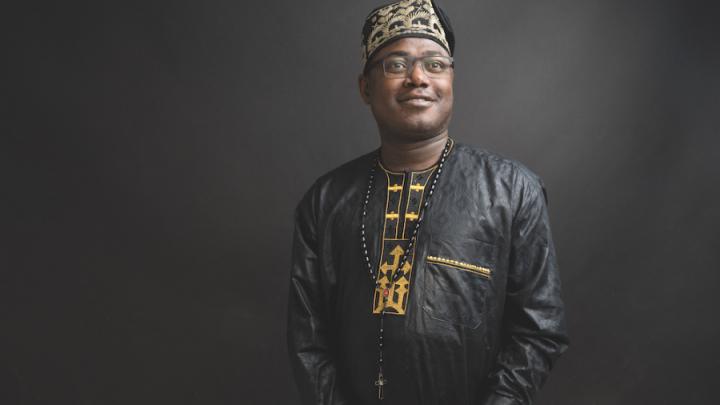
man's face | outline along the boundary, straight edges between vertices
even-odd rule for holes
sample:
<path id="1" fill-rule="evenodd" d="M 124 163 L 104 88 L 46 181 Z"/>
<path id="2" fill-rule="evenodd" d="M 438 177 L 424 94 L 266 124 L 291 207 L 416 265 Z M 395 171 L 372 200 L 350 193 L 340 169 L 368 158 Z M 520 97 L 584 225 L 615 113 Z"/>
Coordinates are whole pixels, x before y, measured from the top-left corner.
<path id="1" fill-rule="evenodd" d="M 376 62 L 388 56 L 397 55 L 415 57 L 438 55 L 449 56 L 446 50 L 434 41 L 423 38 L 408 37 L 397 40 L 384 47 L 368 62 L 369 70 L 366 75 L 361 75 L 359 79 L 360 92 L 364 102 L 370 106 L 382 135 L 401 138 L 396 140 L 416 141 L 431 138 L 446 130 L 451 117 L 453 102 L 453 70 L 441 77 L 429 77 L 418 61 L 405 78 L 388 78 L 384 75 L 382 65 Z"/>

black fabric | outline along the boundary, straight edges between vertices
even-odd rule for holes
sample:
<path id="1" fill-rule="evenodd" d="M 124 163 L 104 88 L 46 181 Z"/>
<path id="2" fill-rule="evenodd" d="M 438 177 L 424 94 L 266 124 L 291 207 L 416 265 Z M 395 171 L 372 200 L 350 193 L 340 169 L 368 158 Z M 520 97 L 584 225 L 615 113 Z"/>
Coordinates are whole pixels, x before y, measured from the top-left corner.
<path id="1" fill-rule="evenodd" d="M 454 55 L 455 43 L 455 38 L 454 33 L 449 17 L 438 3 L 437 1 L 432 1 L 433 7 L 442 25 L 445 32 L 446 41 L 448 42 L 450 55 Z"/>
<path id="2" fill-rule="evenodd" d="M 531 403 L 533 395 L 541 387 L 554 362 L 568 345 L 558 273 L 541 179 L 519 163 L 456 142 L 446 162 L 417 241 L 407 314 L 392 320 L 390 333 L 400 337 L 386 345 L 387 394 L 387 404 L 478 404 Z M 375 151 L 346 164 L 319 178 L 297 206 L 288 315 L 289 354 L 303 404 L 365 404 L 377 402 L 375 389 L 377 349 L 376 316 L 370 312 L 373 289 L 360 250 L 359 225 L 368 172 L 376 155 Z M 370 200 L 366 229 L 370 235 L 380 235 L 385 197 L 385 189 L 376 186 Z M 491 277 L 431 260 L 436 257 L 491 270 Z M 371 257 L 377 257 L 379 239 L 370 242 Z"/>

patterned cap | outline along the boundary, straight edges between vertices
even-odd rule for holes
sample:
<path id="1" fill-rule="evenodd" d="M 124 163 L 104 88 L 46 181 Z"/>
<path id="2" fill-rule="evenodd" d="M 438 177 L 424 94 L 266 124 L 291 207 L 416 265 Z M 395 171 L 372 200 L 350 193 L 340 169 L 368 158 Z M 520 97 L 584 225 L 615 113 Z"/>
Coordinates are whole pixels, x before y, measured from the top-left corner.
<path id="1" fill-rule="evenodd" d="M 424 0 L 404 0 L 376 8 L 369 14 L 364 23 L 362 35 L 362 62 L 364 66 L 370 60 L 375 52 L 394 40 L 405 37 L 419 37 L 431 39 L 441 45 L 452 56 L 454 49 L 454 35 L 447 16 L 434 1 Z"/>

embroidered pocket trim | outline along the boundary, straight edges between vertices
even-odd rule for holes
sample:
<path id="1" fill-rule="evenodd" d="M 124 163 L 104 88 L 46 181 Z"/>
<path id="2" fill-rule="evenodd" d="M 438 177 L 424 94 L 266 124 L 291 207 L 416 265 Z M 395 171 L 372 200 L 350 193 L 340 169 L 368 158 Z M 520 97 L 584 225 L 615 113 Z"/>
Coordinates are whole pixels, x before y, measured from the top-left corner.
<path id="1" fill-rule="evenodd" d="M 427 256 L 426 258 L 428 262 L 430 262 L 456 268 L 462 270 L 471 272 L 482 276 L 487 278 L 491 278 L 492 271 L 491 269 L 479 266 L 446 258 L 433 256 Z"/>

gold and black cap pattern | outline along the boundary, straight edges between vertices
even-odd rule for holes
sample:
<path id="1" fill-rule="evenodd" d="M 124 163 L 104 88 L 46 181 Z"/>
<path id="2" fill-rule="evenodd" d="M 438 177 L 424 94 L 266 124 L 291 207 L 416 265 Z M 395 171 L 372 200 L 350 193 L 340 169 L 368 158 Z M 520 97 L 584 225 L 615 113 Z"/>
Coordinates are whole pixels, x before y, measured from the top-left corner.
<path id="1" fill-rule="evenodd" d="M 406 37 L 419 37 L 431 39 L 445 48 L 452 57 L 455 43 L 454 34 L 449 19 L 442 9 L 434 1 L 426 0 L 404 0 L 376 8 L 368 15 L 363 26 L 361 47 L 363 68 L 377 51 L 394 40 Z"/>

